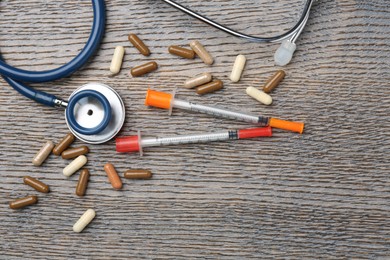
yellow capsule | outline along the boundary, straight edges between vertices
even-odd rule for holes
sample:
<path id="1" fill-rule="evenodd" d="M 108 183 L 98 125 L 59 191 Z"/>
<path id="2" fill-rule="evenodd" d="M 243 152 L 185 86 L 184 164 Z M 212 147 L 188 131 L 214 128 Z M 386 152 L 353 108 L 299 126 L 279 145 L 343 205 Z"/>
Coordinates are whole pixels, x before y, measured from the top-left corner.
<path id="1" fill-rule="evenodd" d="M 78 170 L 82 167 L 87 163 L 87 157 L 83 155 L 81 155 L 75 159 L 67 166 L 63 169 L 63 174 L 68 177 L 69 177 L 75 173 Z"/>
<path id="2" fill-rule="evenodd" d="M 73 231 L 79 233 L 83 231 L 87 225 L 89 225 L 91 221 L 95 218 L 96 214 L 96 212 L 92 209 L 88 209 L 73 226 Z"/>
<path id="3" fill-rule="evenodd" d="M 124 54 L 125 54 L 125 50 L 123 46 L 117 46 L 114 51 L 113 57 L 111 62 L 110 71 L 113 75 L 117 74 L 119 73 L 122 66 Z"/>
<path id="4" fill-rule="evenodd" d="M 246 93 L 253 98 L 266 105 L 270 105 L 272 102 L 272 97 L 264 92 L 253 87 L 249 87 L 246 89 Z"/>
<path id="5" fill-rule="evenodd" d="M 238 82 L 240 79 L 246 63 L 246 57 L 243 55 L 238 55 L 236 58 L 230 77 L 231 81 L 234 82 Z"/>
<path id="6" fill-rule="evenodd" d="M 190 44 L 190 46 L 197 55 L 201 58 L 204 63 L 208 65 L 212 65 L 214 61 L 212 56 L 210 54 L 204 47 L 200 42 L 196 41 L 192 41 Z"/>

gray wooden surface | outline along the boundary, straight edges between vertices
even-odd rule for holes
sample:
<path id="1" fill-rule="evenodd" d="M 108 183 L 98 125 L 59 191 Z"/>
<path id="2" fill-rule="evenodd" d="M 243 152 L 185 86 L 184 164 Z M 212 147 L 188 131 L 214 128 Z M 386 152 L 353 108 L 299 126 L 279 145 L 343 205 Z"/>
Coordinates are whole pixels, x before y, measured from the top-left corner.
<path id="1" fill-rule="evenodd" d="M 389 188 L 390 106 L 389 88 L 390 74 L 390 3 L 386 0 L 364 0 L 316 1 L 308 24 L 297 44 L 298 48 L 291 64 L 285 67 L 287 77 L 272 95 L 275 103 L 267 108 L 244 94 L 247 86 L 259 87 L 278 69 L 273 62 L 273 53 L 279 45 L 250 43 L 215 30 L 173 9 L 161 1 L 131 1 L 109 0 L 107 4 L 107 31 L 100 50 L 84 69 L 65 79 L 51 83 L 31 84 L 37 88 L 66 98 L 79 86 L 89 82 L 103 82 L 115 88 L 123 98 L 127 109 L 126 122 L 119 136 L 132 135 L 140 128 L 146 136 L 163 136 L 250 127 L 247 124 L 176 110 L 170 118 L 164 110 L 145 107 L 143 103 L 147 87 L 168 92 L 182 85 L 185 79 L 198 73 L 208 71 L 225 82 L 224 90 L 200 98 L 191 90 L 180 90 L 178 96 L 183 99 L 226 107 L 247 112 L 306 122 L 304 135 L 275 130 L 273 138 L 230 142 L 162 147 L 145 149 L 145 156 L 141 158 L 136 154 L 116 154 L 114 140 L 102 145 L 90 145 L 88 168 L 92 174 L 86 197 L 80 198 L 74 195 L 78 174 L 66 179 L 61 172 L 68 162 L 52 154 L 42 167 L 34 167 L 31 162 L 32 157 L 46 140 L 58 141 L 67 131 L 63 111 L 38 105 L 18 94 L 1 79 L 0 84 L 0 259 L 97 259 L 132 258 L 190 259 L 195 258 L 222 259 L 270 258 L 299 259 L 390 259 Z M 36 70 L 54 68 L 68 61 L 79 52 L 88 36 L 92 19 L 90 1 L 0 1 L 0 50 L 8 63 L 21 68 Z M 235 28 L 250 33 L 270 35 L 288 29 L 297 20 L 303 1 L 186 1 L 181 2 Z M 172 56 L 166 51 L 170 44 L 185 45 L 194 38 L 200 40 L 215 58 L 215 64 L 209 68 L 198 59 L 189 61 Z M 114 191 L 108 181 L 102 165 L 112 162 L 121 174 L 127 169 L 140 168 L 150 169 L 154 174 L 153 179 L 146 181 L 124 180 L 123 191 Z M 118 45 L 126 46 L 126 55 L 121 74 L 109 78 L 109 67 L 114 47 Z M 234 84 L 227 80 L 236 54 L 246 54 L 248 62 L 241 82 Z M 80 235 L 72 232 L 72 225 L 87 208 L 96 209 L 97 217 Z M 142 78 L 131 78 L 129 68 L 151 60 L 158 61 L 160 69 Z M 23 175 L 35 176 L 51 186 L 50 194 L 39 194 L 22 183 Z M 7 203 L 16 198 L 35 194 L 39 196 L 39 204 L 20 210 L 10 210 Z M 138 34 L 151 49 L 152 55 L 145 59 L 126 40 L 129 32 Z M 83 144 L 78 140 L 74 146 Z"/>

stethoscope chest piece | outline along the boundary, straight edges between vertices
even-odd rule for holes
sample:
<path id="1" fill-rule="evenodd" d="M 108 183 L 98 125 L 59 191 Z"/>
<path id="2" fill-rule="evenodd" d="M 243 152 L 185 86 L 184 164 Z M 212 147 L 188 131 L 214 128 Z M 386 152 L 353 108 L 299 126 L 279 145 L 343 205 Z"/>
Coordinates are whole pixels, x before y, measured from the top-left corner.
<path id="1" fill-rule="evenodd" d="M 123 125 L 125 118 L 125 107 L 122 100 L 116 91 L 107 85 L 99 83 L 89 83 L 79 88 L 73 92 L 69 98 L 69 103 L 65 112 L 65 118 L 69 129 L 77 138 L 84 142 L 94 144 L 98 144 L 106 142 L 110 140 L 119 132 Z"/>

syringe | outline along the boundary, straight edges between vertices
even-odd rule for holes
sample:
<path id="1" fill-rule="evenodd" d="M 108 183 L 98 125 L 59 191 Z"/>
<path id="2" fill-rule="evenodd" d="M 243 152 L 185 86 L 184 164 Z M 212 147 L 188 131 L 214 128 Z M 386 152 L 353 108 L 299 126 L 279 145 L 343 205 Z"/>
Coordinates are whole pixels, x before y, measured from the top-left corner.
<path id="1" fill-rule="evenodd" d="M 143 148 L 148 147 L 171 145 L 183 144 L 198 143 L 203 143 L 216 141 L 233 140 L 260 137 L 268 137 L 272 136 L 272 131 L 271 127 L 263 127 L 261 128 L 255 128 L 238 130 L 234 130 L 219 132 L 202 134 L 184 135 L 175 136 L 169 137 L 161 137 L 147 138 L 141 137 L 140 131 L 138 131 L 138 135 L 125 137 L 120 137 L 116 139 L 116 151 L 120 153 L 131 152 L 139 152 L 142 157 L 143 153 Z"/>
<path id="2" fill-rule="evenodd" d="M 192 103 L 187 101 L 180 100 L 175 98 L 175 93 L 171 93 L 173 94 L 148 89 L 145 101 L 145 105 L 150 106 L 166 109 L 169 109 L 169 114 L 171 114 L 172 108 L 178 108 L 191 111 L 209 114 L 218 117 L 222 117 L 255 124 L 262 126 L 270 126 L 276 128 L 297 132 L 302 134 L 304 129 L 304 123 L 298 122 L 287 121 L 275 118 L 270 117 L 258 116 L 254 116 L 246 114 L 239 112 L 230 111 L 223 108 L 219 108 L 197 104 Z"/>

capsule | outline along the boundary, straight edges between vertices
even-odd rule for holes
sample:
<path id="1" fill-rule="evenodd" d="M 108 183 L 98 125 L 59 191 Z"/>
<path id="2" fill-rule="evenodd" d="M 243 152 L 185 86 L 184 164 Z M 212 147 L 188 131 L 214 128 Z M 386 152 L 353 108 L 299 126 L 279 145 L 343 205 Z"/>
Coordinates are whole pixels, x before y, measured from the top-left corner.
<path id="1" fill-rule="evenodd" d="M 115 75 L 119 73 L 122 66 L 125 50 L 123 46 L 117 46 L 114 51 L 113 57 L 111 62 L 110 71 L 113 75 Z"/>
<path id="2" fill-rule="evenodd" d="M 114 167 L 111 163 L 107 163 L 104 167 L 104 169 L 113 188 L 118 190 L 122 188 L 122 182 L 119 176 Z"/>
<path id="3" fill-rule="evenodd" d="M 132 68 L 130 72 L 133 77 L 138 77 L 144 75 L 153 71 L 157 70 L 158 66 L 159 65 L 155 62 L 148 62 L 148 63 Z"/>
<path id="4" fill-rule="evenodd" d="M 83 231 L 87 225 L 89 225 L 91 221 L 95 218 L 96 214 L 96 212 L 92 209 L 88 209 L 79 219 L 73 226 L 73 231 L 79 233 Z"/>
<path id="5" fill-rule="evenodd" d="M 23 179 L 24 183 L 25 184 L 30 186 L 39 192 L 46 193 L 50 192 L 49 191 L 49 186 L 38 180 L 34 178 L 29 176 L 25 176 Z"/>
<path id="6" fill-rule="evenodd" d="M 76 188 L 76 195 L 80 196 L 84 196 L 86 191 L 90 175 L 88 169 L 83 169 L 80 173 L 78 182 Z"/>
<path id="7" fill-rule="evenodd" d="M 40 166 L 45 161 L 52 151 L 54 147 L 54 145 L 52 141 L 47 141 L 45 145 L 40 149 L 34 157 L 32 161 L 33 165 L 36 166 Z"/>
<path id="8" fill-rule="evenodd" d="M 231 81 L 234 82 L 238 82 L 240 79 L 244 69 L 246 62 L 246 58 L 245 56 L 240 54 L 236 57 L 230 77 Z"/>
<path id="9" fill-rule="evenodd" d="M 127 170 L 124 174 L 124 178 L 129 179 L 148 179 L 152 178 L 152 174 L 151 171 L 147 170 L 139 169 L 135 169 L 133 170 Z"/>
<path id="10" fill-rule="evenodd" d="M 9 207 L 12 209 L 18 209 L 23 208 L 30 205 L 36 204 L 38 201 L 38 200 L 37 196 L 26 196 L 28 197 L 21 198 L 13 201 L 9 203 Z"/>
<path id="11" fill-rule="evenodd" d="M 264 105 L 268 105 L 272 104 L 272 97 L 264 92 L 253 87 L 249 87 L 246 89 L 246 93 L 253 98 L 264 104 Z"/>
<path id="12" fill-rule="evenodd" d="M 195 53 L 192 49 L 188 49 L 184 48 L 174 45 L 173 45 L 168 48 L 169 53 L 173 54 L 174 55 L 179 56 L 183 58 L 190 59 L 194 59 L 195 55 Z"/>
<path id="13" fill-rule="evenodd" d="M 128 39 L 133 45 L 136 49 L 137 48 L 140 53 L 145 56 L 149 56 L 150 55 L 150 51 L 149 49 L 144 43 L 137 35 L 133 34 L 129 34 Z"/>
<path id="14" fill-rule="evenodd" d="M 197 87 L 196 90 L 197 94 L 202 95 L 209 93 L 210 93 L 214 92 L 223 88 L 223 83 L 221 80 L 217 80 L 210 83 Z"/>
<path id="15" fill-rule="evenodd" d="M 74 142 L 75 138 L 75 137 L 72 133 L 68 133 L 54 148 L 52 152 L 56 155 L 58 156 L 65 150 Z"/>
<path id="16" fill-rule="evenodd" d="M 273 91 L 280 83 L 284 78 L 286 74 L 285 73 L 283 70 L 279 70 L 269 79 L 268 80 L 265 84 L 263 88 L 263 90 L 265 93 L 269 93 Z"/>
<path id="17" fill-rule="evenodd" d="M 195 53 L 201 58 L 204 63 L 208 65 L 212 65 L 214 61 L 212 56 L 210 54 L 199 41 L 192 41 L 190 44 L 190 46 Z"/>
<path id="18" fill-rule="evenodd" d="M 81 155 L 75 159 L 67 166 L 63 169 L 63 174 L 68 177 L 69 177 L 75 173 L 78 170 L 84 166 L 87 162 L 87 157 L 83 155 Z"/>
<path id="19" fill-rule="evenodd" d="M 89 148 L 86 146 L 80 146 L 80 147 L 68 149 L 62 152 L 61 155 L 63 159 L 72 159 L 77 157 L 81 155 L 87 154 L 89 152 Z"/>
<path id="20" fill-rule="evenodd" d="M 188 88 L 188 89 L 200 86 L 210 82 L 212 79 L 212 75 L 209 73 L 203 73 L 193 78 L 187 79 L 184 84 L 184 88 Z"/>

